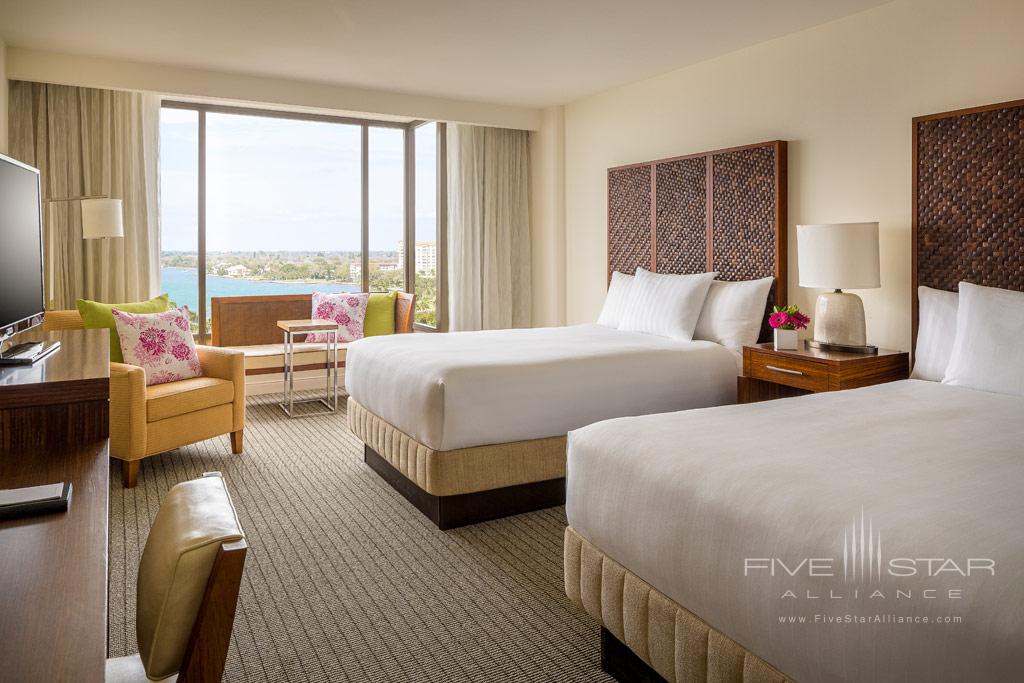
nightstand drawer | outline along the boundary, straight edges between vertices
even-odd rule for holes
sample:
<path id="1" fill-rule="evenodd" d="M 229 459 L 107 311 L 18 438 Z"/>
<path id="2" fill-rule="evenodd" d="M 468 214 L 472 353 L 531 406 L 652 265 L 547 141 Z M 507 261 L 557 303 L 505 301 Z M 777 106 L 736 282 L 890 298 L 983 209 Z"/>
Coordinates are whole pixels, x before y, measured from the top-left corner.
<path id="1" fill-rule="evenodd" d="M 749 351 L 747 357 L 747 365 L 744 369 L 744 374 L 752 378 L 816 392 L 828 391 L 828 364 L 809 359 L 793 358 L 770 352 Z"/>

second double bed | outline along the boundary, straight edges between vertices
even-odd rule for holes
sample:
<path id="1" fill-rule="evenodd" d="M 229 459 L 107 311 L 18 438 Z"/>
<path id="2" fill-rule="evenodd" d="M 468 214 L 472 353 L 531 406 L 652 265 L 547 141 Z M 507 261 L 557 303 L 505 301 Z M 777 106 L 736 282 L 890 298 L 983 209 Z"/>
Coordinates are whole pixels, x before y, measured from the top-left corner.
<path id="1" fill-rule="evenodd" d="M 709 341 L 680 341 L 592 324 L 556 328 L 367 338 L 349 348 L 346 383 L 349 394 L 349 424 L 366 445 L 366 461 L 442 527 L 560 503 L 564 500 L 565 434 L 573 429 L 608 418 L 728 404 L 735 401 L 738 352 Z M 486 498 L 468 496 L 487 491 Z"/>

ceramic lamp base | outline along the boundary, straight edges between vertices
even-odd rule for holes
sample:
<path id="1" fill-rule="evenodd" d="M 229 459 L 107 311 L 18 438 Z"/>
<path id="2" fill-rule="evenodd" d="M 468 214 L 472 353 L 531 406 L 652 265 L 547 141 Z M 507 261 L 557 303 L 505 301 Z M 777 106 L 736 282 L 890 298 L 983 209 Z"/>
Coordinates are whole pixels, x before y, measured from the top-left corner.
<path id="1" fill-rule="evenodd" d="M 864 310 L 862 301 L 858 295 L 838 291 L 821 293 L 816 301 L 814 323 L 814 341 L 819 344 L 855 348 L 867 348 Z"/>

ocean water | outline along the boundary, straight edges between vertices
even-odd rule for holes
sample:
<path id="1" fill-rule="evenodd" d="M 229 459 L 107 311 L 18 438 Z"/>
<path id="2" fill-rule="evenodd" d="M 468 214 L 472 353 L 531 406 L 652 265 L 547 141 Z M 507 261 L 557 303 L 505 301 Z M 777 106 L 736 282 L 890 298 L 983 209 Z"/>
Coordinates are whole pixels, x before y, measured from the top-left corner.
<path id="1" fill-rule="evenodd" d="M 207 297 L 310 293 L 315 291 L 328 292 L 342 292 L 359 291 L 356 285 L 319 283 L 281 283 L 262 280 L 252 280 L 220 277 L 208 275 L 206 279 Z M 196 269 L 175 267 L 161 268 L 161 293 L 167 293 L 171 301 L 179 305 L 188 305 L 193 312 L 198 311 L 198 282 Z"/>

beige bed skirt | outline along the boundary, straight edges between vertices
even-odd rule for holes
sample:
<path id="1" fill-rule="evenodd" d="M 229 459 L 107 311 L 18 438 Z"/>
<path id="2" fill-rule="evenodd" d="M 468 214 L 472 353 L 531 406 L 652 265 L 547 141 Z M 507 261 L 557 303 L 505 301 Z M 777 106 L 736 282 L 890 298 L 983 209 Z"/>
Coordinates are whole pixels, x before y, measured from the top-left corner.
<path id="1" fill-rule="evenodd" d="M 565 477 L 566 440 L 564 436 L 443 451 L 437 451 L 420 443 L 367 409 L 351 397 L 348 401 L 348 424 L 353 433 L 407 478 L 428 493 L 437 496 L 448 496 L 489 490 Z"/>
<path id="2" fill-rule="evenodd" d="M 725 683 L 774 683 L 792 680 L 726 636 L 717 631 L 610 558 L 570 527 L 566 527 L 564 539 L 564 573 L 566 594 L 575 602 L 670 683 L 714 682 Z"/>

